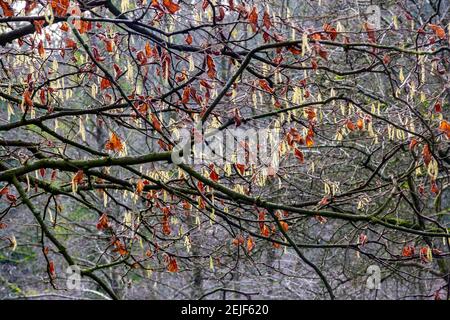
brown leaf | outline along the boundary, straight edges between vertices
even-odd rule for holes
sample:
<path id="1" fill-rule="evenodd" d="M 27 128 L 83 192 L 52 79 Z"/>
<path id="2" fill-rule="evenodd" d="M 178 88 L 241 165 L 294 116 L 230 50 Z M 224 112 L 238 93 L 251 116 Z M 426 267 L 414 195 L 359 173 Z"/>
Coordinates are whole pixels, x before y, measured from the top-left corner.
<path id="1" fill-rule="evenodd" d="M 247 251 L 250 252 L 254 249 L 255 245 L 255 243 L 253 239 L 253 237 L 249 236 L 247 240 Z"/>
<path id="2" fill-rule="evenodd" d="M 106 39 L 104 40 L 105 44 L 105 47 L 107 52 L 113 52 L 113 47 L 114 41 L 110 39 Z"/>
<path id="3" fill-rule="evenodd" d="M 185 39 L 185 42 L 189 45 L 191 45 L 193 41 L 193 39 L 192 35 L 188 34 Z"/>
<path id="4" fill-rule="evenodd" d="M 42 40 L 41 40 L 38 45 L 38 52 L 41 58 L 44 58 L 45 56 L 45 51 L 44 46 Z"/>
<path id="5" fill-rule="evenodd" d="M 161 132 L 162 130 L 161 123 L 155 114 L 152 114 L 151 117 L 153 126 L 156 131 Z"/>
<path id="6" fill-rule="evenodd" d="M 170 12 L 168 13 L 174 14 L 178 11 L 180 10 L 180 6 L 172 1 L 170 0 L 163 0 L 163 4 L 165 8 Z"/>
<path id="7" fill-rule="evenodd" d="M 213 59 L 210 55 L 206 55 L 206 59 L 207 69 L 208 67 L 207 73 L 209 78 L 214 79 L 216 76 L 216 71 L 215 64 Z"/>
<path id="8" fill-rule="evenodd" d="M 217 182 L 219 180 L 219 176 L 217 172 L 213 169 L 213 171 L 212 169 L 209 176 L 212 181 Z"/>
<path id="9" fill-rule="evenodd" d="M 6 17 L 10 17 L 14 16 L 14 12 L 9 4 L 5 1 L 0 0 L 0 7 L 1 7 L 3 11 L 3 15 Z"/>
<path id="10" fill-rule="evenodd" d="M 190 87 L 188 86 L 186 87 L 185 87 L 183 91 L 181 103 L 184 104 L 185 104 L 189 103 L 190 97 Z"/>
<path id="11" fill-rule="evenodd" d="M 428 25 L 433 31 L 437 37 L 441 39 L 441 40 L 446 38 L 445 29 L 440 26 L 433 24 L 428 24 Z"/>
<path id="12" fill-rule="evenodd" d="M 112 132 L 110 138 L 106 144 L 105 147 L 106 150 L 117 151 L 122 151 L 124 148 L 124 146 L 121 140 L 116 134 Z"/>
<path id="13" fill-rule="evenodd" d="M 67 38 L 65 42 L 66 46 L 66 48 L 75 49 L 77 48 L 77 43 L 73 40 L 69 38 Z"/>
<path id="14" fill-rule="evenodd" d="M 442 120 L 440 123 L 439 130 L 446 134 L 447 138 L 450 139 L 450 123 L 445 120 Z"/>
<path id="15" fill-rule="evenodd" d="M 111 87 L 111 85 L 110 81 L 106 78 L 102 78 L 100 85 L 100 89 L 103 90 L 107 89 L 107 88 Z"/>
<path id="16" fill-rule="evenodd" d="M 430 151 L 428 143 L 427 145 L 426 143 L 422 151 L 422 155 L 425 165 L 428 166 L 432 159 L 432 155 Z"/>
<path id="17" fill-rule="evenodd" d="M 301 162 L 299 163 L 304 163 L 304 156 L 301 150 L 300 150 L 296 148 L 294 150 L 294 154 L 296 158 Z"/>
<path id="18" fill-rule="evenodd" d="M 167 267 L 168 271 L 174 273 L 174 272 L 178 272 L 179 270 L 176 259 L 173 257 L 169 257 L 168 265 Z"/>
<path id="19" fill-rule="evenodd" d="M 253 6 L 252 10 L 249 15 L 248 18 L 248 20 L 251 25 L 253 31 L 256 32 L 258 24 L 258 14 L 255 6 Z"/>
<path id="20" fill-rule="evenodd" d="M 24 101 L 27 106 L 31 107 L 33 106 L 33 102 L 31 96 L 31 92 L 28 90 L 26 90 L 23 95 L 23 97 Z"/>
<path id="21" fill-rule="evenodd" d="M 144 189 L 144 183 L 142 179 L 140 179 L 137 181 L 136 188 L 136 193 L 140 195 Z"/>
<path id="22" fill-rule="evenodd" d="M 263 18 L 263 24 L 268 31 L 270 29 L 272 25 L 270 17 L 268 12 L 266 11 L 264 11 Z"/>
<path id="23" fill-rule="evenodd" d="M 323 28 L 325 32 L 329 35 L 331 40 L 334 41 L 336 39 L 338 34 L 336 29 L 329 24 L 324 24 Z"/>
<path id="24" fill-rule="evenodd" d="M 269 83 L 264 79 L 260 79 L 259 82 L 259 86 L 264 90 L 272 94 L 276 91 L 274 89 L 270 87 Z"/>
<path id="25" fill-rule="evenodd" d="M 208 82 L 204 80 L 200 80 L 199 82 L 201 86 L 202 86 L 208 89 L 213 89 L 213 88 Z"/>
<path id="26" fill-rule="evenodd" d="M 56 274 L 54 262 L 53 261 L 49 261 L 48 266 L 48 271 L 52 279 L 56 278 Z"/>
<path id="27" fill-rule="evenodd" d="M 104 214 L 102 214 L 97 223 L 96 228 L 99 230 L 104 230 L 108 228 L 109 228 L 108 216 L 105 212 Z"/>

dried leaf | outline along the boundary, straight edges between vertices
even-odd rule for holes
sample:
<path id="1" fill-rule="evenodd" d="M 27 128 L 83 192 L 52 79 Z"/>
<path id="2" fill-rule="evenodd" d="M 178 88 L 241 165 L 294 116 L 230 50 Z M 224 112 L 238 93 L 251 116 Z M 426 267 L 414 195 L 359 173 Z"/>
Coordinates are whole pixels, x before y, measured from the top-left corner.
<path id="1" fill-rule="evenodd" d="M 104 230 L 108 228 L 109 228 L 108 216 L 105 212 L 104 214 L 102 214 L 97 223 L 96 228 L 99 230 Z"/>
<path id="2" fill-rule="evenodd" d="M 185 42 L 189 45 L 191 45 L 193 41 L 193 39 L 192 35 L 188 34 L 185 39 Z"/>
<path id="3" fill-rule="evenodd" d="M 251 26 L 253 31 L 256 32 L 258 25 L 258 13 L 256 9 L 256 6 L 253 6 L 252 10 L 249 15 L 248 18 L 248 20 Z"/>
<path id="4" fill-rule="evenodd" d="M 119 152 L 123 150 L 124 148 L 124 146 L 121 140 L 115 133 L 111 133 L 110 139 L 108 141 L 105 146 L 105 149 L 108 150 Z"/>
<path id="5" fill-rule="evenodd" d="M 166 9 L 167 9 L 169 13 L 174 14 L 178 11 L 180 10 L 180 6 L 172 1 L 170 0 L 163 0 L 163 4 Z"/>
<path id="6" fill-rule="evenodd" d="M 137 181 L 136 188 L 136 192 L 139 196 L 141 194 L 144 189 L 144 183 L 142 179 L 140 179 Z"/>
<path id="7" fill-rule="evenodd" d="M 266 11 L 264 11 L 263 18 L 263 24 L 268 31 L 270 29 L 272 25 L 269 13 Z"/>
<path id="8" fill-rule="evenodd" d="M 176 259 L 173 257 L 169 257 L 168 261 L 168 265 L 167 267 L 168 271 L 174 273 L 174 272 L 178 272 L 179 270 Z"/>
<path id="9" fill-rule="evenodd" d="M 210 55 L 206 55 L 207 73 L 209 78 L 214 79 L 216 76 L 216 71 L 215 64 L 213 59 Z"/>
<path id="10" fill-rule="evenodd" d="M 270 87 L 269 83 L 264 79 L 260 79 L 259 82 L 259 86 L 264 90 L 270 93 L 271 94 L 272 94 L 276 91 L 274 89 Z"/>
<path id="11" fill-rule="evenodd" d="M 433 31 L 437 37 L 441 39 L 441 40 L 446 38 L 445 29 L 440 26 L 433 24 L 428 24 L 428 25 Z"/>
<path id="12" fill-rule="evenodd" d="M 14 12 L 10 5 L 5 1 L 1 0 L 0 1 L 0 7 L 1 7 L 3 11 L 3 15 L 6 17 L 10 17 L 14 16 Z"/>
<path id="13" fill-rule="evenodd" d="M 299 163 L 304 163 L 304 156 L 302 151 L 296 148 L 294 150 L 294 154 L 296 158 L 301 162 Z"/>
<path id="14" fill-rule="evenodd" d="M 31 96 L 31 92 L 28 90 L 26 90 L 23 95 L 23 97 L 24 101 L 27 106 L 31 107 L 33 106 L 33 102 Z"/>

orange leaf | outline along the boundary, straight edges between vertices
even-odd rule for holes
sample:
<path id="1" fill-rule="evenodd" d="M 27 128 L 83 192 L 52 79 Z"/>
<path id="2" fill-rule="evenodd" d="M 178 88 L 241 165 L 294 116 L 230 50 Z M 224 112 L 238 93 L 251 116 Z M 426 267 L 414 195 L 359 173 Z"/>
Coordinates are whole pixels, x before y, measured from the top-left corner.
<path id="1" fill-rule="evenodd" d="M 351 131 L 355 130 L 355 126 L 351 120 L 347 120 L 346 123 L 346 127 Z"/>
<path id="2" fill-rule="evenodd" d="M 34 106 L 33 105 L 33 102 L 31 96 L 31 92 L 28 90 L 26 90 L 23 95 L 23 99 L 24 99 L 26 105 L 30 107 Z"/>
<path id="3" fill-rule="evenodd" d="M 264 224 L 263 225 L 260 229 L 261 235 L 266 236 L 264 237 L 268 237 L 270 234 L 270 230 L 268 226 Z"/>
<path id="4" fill-rule="evenodd" d="M 329 34 L 331 40 L 334 41 L 337 37 L 338 34 L 336 29 L 330 25 L 328 24 L 324 24 L 323 28 L 326 33 Z"/>
<path id="5" fill-rule="evenodd" d="M 204 80 L 200 80 L 200 85 L 208 89 L 213 89 L 213 88 L 208 82 Z"/>
<path id="6" fill-rule="evenodd" d="M 442 120 L 440 123 L 439 130 L 446 134 L 447 138 L 450 139 L 450 123 L 445 120 Z"/>
<path id="7" fill-rule="evenodd" d="M 162 230 L 163 234 L 168 235 L 172 234 L 171 233 L 171 229 L 168 218 L 169 217 L 165 216 L 163 218 L 162 226 Z"/>
<path id="8" fill-rule="evenodd" d="M 308 114 L 307 115 L 308 120 L 310 120 L 310 121 L 314 119 L 316 116 L 316 114 L 314 110 L 309 108 L 304 111 Z"/>
<path id="9" fill-rule="evenodd" d="M 253 6 L 252 10 L 249 15 L 248 18 L 248 20 L 250 23 L 254 32 L 256 32 L 257 28 L 258 18 L 258 14 L 255 6 Z"/>
<path id="10" fill-rule="evenodd" d="M 295 157 L 301 162 L 299 163 L 304 163 L 304 156 L 301 150 L 300 150 L 296 148 L 295 147 L 294 153 Z"/>
<path id="11" fill-rule="evenodd" d="M 60 28 L 60 30 L 64 31 L 65 32 L 69 31 L 69 27 L 67 23 L 65 22 L 63 22 Z"/>
<path id="12" fill-rule="evenodd" d="M 174 273 L 174 272 L 178 272 L 179 270 L 176 259 L 173 257 L 169 257 L 169 262 L 167 267 L 168 271 Z"/>
<path id="13" fill-rule="evenodd" d="M 413 256 L 415 251 L 414 247 L 407 245 L 409 246 L 405 246 L 402 250 L 402 256 L 405 257 L 409 257 Z"/>
<path id="14" fill-rule="evenodd" d="M 51 0 L 51 4 L 54 14 L 58 16 L 65 16 L 67 13 L 68 7 L 69 9 L 70 1 L 68 0 Z"/>
<path id="15" fill-rule="evenodd" d="M 265 10 L 263 17 L 263 24 L 266 28 L 268 31 L 272 25 L 270 17 L 268 12 L 266 11 Z"/>
<path id="16" fill-rule="evenodd" d="M 171 14 L 175 14 L 179 9 L 180 11 L 180 7 L 179 5 L 175 3 L 170 0 L 163 0 L 163 4 L 166 8 Z"/>
<path id="17" fill-rule="evenodd" d="M 305 141 L 307 146 L 307 147 L 311 147 L 315 144 L 314 143 L 313 139 L 309 136 L 307 136 Z"/>
<path id="18" fill-rule="evenodd" d="M 290 46 L 286 49 L 289 50 L 292 54 L 297 55 L 301 54 L 302 52 L 301 50 L 294 47 L 294 46 Z"/>
<path id="19" fill-rule="evenodd" d="M 364 122 L 363 119 L 359 118 L 357 121 L 356 127 L 357 126 L 359 130 L 363 130 L 364 126 Z"/>
<path id="20" fill-rule="evenodd" d="M 145 53 L 147 57 L 151 57 L 152 55 L 152 49 L 149 43 L 150 42 L 146 42 L 145 47 Z"/>
<path id="21" fill-rule="evenodd" d="M 105 212 L 104 214 L 102 214 L 97 223 L 96 228 L 99 230 L 104 230 L 108 228 L 109 228 L 108 216 Z"/>
<path id="22" fill-rule="evenodd" d="M 53 280 L 56 276 L 55 266 L 53 261 L 49 261 L 48 266 L 48 271 L 52 279 L 53 277 Z"/>
<path id="23" fill-rule="evenodd" d="M 418 143 L 417 139 L 413 138 L 412 138 L 410 143 L 409 146 L 409 150 L 413 150 Z"/>
<path id="24" fill-rule="evenodd" d="M 259 82 L 259 86 L 264 90 L 272 94 L 274 93 L 274 89 L 270 87 L 268 81 L 264 79 L 260 79 Z"/>
<path id="25" fill-rule="evenodd" d="M 244 175 L 245 173 L 245 165 L 243 164 L 236 164 L 236 167 L 238 171 L 239 171 L 241 175 Z"/>
<path id="26" fill-rule="evenodd" d="M 11 7 L 7 2 L 0 0 L 0 7 L 1 7 L 3 11 L 3 15 L 6 17 L 10 17 L 14 16 L 14 12 Z"/>
<path id="27" fill-rule="evenodd" d="M 105 42 L 105 47 L 107 52 L 113 52 L 113 42 L 114 44 L 113 40 L 109 39 L 107 39 L 103 42 Z"/>
<path id="28" fill-rule="evenodd" d="M 431 161 L 432 160 L 432 156 L 430 151 L 428 143 L 427 145 L 426 143 L 422 151 L 422 155 L 425 165 L 428 166 L 428 165 Z"/>
<path id="29" fill-rule="evenodd" d="M 126 249 L 125 245 L 118 240 L 115 240 L 113 244 L 114 244 L 115 248 L 113 251 L 113 252 L 117 252 L 122 256 L 126 255 L 129 252 Z"/>
<path id="30" fill-rule="evenodd" d="M 41 20 L 37 21 L 37 20 L 33 22 L 33 24 L 35 27 L 36 32 L 39 34 L 43 33 L 42 32 L 42 28 L 45 22 L 45 20 Z"/>
<path id="31" fill-rule="evenodd" d="M 431 192 L 436 195 L 437 193 L 438 195 L 439 189 L 437 185 L 435 180 L 433 180 L 431 184 Z"/>
<path id="32" fill-rule="evenodd" d="M 185 39 L 185 42 L 189 45 L 191 45 L 193 41 L 193 39 L 191 35 L 189 34 L 188 34 Z"/>
<path id="33" fill-rule="evenodd" d="M 184 104 L 185 104 L 189 103 L 190 97 L 190 87 L 185 87 L 183 91 L 181 103 Z"/>
<path id="34" fill-rule="evenodd" d="M 144 183 L 142 179 L 140 179 L 137 181 L 136 188 L 136 192 L 137 194 L 141 194 L 144 189 Z"/>
<path id="35" fill-rule="evenodd" d="M 71 39 L 67 38 L 65 42 L 66 44 L 66 48 L 76 49 L 77 47 L 77 43 Z"/>
<path id="36" fill-rule="evenodd" d="M 151 117 L 153 126 L 156 131 L 160 132 L 162 131 L 161 124 L 159 120 L 156 115 L 152 114 Z"/>
<path id="37" fill-rule="evenodd" d="M 254 237 L 249 236 L 247 240 L 247 251 L 250 252 L 254 249 L 255 245 L 253 238 Z"/>
<path id="38" fill-rule="evenodd" d="M 209 77 L 209 78 L 214 79 L 216 76 L 216 71 L 215 64 L 213 58 L 209 55 L 206 56 L 206 60 L 207 68 L 208 68 L 207 73 Z"/>
<path id="39" fill-rule="evenodd" d="M 78 170 L 77 172 L 72 179 L 72 182 L 76 185 L 80 184 L 82 181 L 84 177 L 84 173 L 83 170 Z"/>
<path id="40" fill-rule="evenodd" d="M 5 186 L 5 188 L 4 186 L 1 190 L 0 188 L 0 198 L 3 194 L 4 195 L 9 193 L 9 188 Z"/>
<path id="41" fill-rule="evenodd" d="M 288 231 L 289 225 L 284 221 L 280 221 L 280 224 L 282 228 L 285 232 Z"/>
<path id="42" fill-rule="evenodd" d="M 105 148 L 106 150 L 117 151 L 122 151 L 124 148 L 124 146 L 121 140 L 115 133 L 111 133 L 111 135 L 109 141 L 106 143 Z"/>
<path id="43" fill-rule="evenodd" d="M 103 90 L 107 89 L 107 88 L 111 87 L 111 85 L 110 81 L 106 78 L 102 78 L 100 85 L 100 89 Z"/>
<path id="44" fill-rule="evenodd" d="M 437 25 L 433 24 L 428 24 L 428 26 L 432 29 L 436 36 L 442 40 L 443 38 L 444 40 L 446 36 L 445 31 L 443 28 Z"/>
<path id="45" fill-rule="evenodd" d="M 41 58 L 44 58 L 45 56 L 45 50 L 43 44 L 43 43 L 41 40 L 38 45 L 38 52 Z"/>
<path id="46" fill-rule="evenodd" d="M 232 243 L 236 246 L 243 245 L 245 241 L 242 235 L 238 235 L 237 237 L 233 239 Z"/>
<path id="47" fill-rule="evenodd" d="M 215 170 L 211 170 L 209 177 L 215 182 L 217 182 L 219 180 L 219 176 L 218 174 Z"/>
<path id="48" fill-rule="evenodd" d="M 328 58 L 328 52 L 319 45 L 317 45 L 314 47 L 316 52 L 319 56 L 325 60 L 329 59 Z"/>

